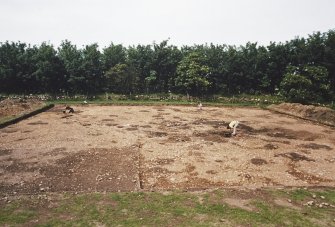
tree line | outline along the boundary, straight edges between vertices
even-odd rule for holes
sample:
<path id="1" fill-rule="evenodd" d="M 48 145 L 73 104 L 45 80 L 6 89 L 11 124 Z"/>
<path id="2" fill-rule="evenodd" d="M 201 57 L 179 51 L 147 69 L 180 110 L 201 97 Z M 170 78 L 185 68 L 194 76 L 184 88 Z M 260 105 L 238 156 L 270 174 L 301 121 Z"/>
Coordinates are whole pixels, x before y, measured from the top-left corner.
<path id="1" fill-rule="evenodd" d="M 112 43 L 108 46 L 101 49 L 97 44 L 86 45 L 80 48 L 65 39 L 57 49 L 51 44 L 45 42 L 37 46 L 19 42 L 0 42 L 0 93 L 40 93 L 59 94 L 63 93 L 92 95 L 104 92 L 124 94 L 157 93 L 179 93 L 200 96 L 218 94 L 231 95 L 243 93 L 252 94 L 281 94 L 289 100 L 305 102 L 322 102 L 330 101 L 335 95 L 335 29 L 324 33 L 316 32 L 306 37 L 297 37 L 284 43 L 271 42 L 268 46 L 264 46 L 249 42 L 242 46 L 219 45 L 209 44 L 177 47 L 169 44 L 167 40 L 149 45 L 125 46 Z"/>

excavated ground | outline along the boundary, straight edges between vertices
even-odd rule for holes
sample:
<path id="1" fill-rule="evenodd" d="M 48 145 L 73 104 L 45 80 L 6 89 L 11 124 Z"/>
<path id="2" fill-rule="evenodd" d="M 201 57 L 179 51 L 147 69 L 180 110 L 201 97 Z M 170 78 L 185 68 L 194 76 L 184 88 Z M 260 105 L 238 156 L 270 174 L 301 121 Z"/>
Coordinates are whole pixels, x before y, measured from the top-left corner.
<path id="1" fill-rule="evenodd" d="M 74 191 L 72 192 L 159 190 L 168 190 L 172 189 L 193 190 L 224 187 L 246 187 L 251 188 L 293 186 L 335 186 L 335 129 L 329 127 L 260 109 L 248 108 L 204 107 L 201 112 L 195 107 L 167 106 L 100 106 L 94 105 L 74 106 L 75 114 L 63 114 L 65 106 L 59 105 L 50 110 L 0 130 L 0 193 L 37 193 L 46 191 L 55 192 Z M 231 120 L 241 121 L 235 137 L 225 137 L 226 125 Z"/>

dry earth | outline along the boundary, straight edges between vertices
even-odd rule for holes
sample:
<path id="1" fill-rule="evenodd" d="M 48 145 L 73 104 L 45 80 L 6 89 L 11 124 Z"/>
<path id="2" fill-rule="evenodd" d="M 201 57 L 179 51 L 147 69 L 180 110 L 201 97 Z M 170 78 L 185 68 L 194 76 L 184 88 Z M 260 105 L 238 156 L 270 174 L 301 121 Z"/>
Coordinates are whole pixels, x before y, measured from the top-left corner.
<path id="1" fill-rule="evenodd" d="M 43 105 L 43 102 L 39 100 L 35 99 L 14 99 L 6 98 L 8 99 L 1 100 L 0 103 L 0 118 L 12 116 L 16 116 L 22 114 L 28 113 Z"/>
<path id="2" fill-rule="evenodd" d="M 253 108 L 239 108 L 205 107 L 201 112 L 195 107 L 165 106 L 74 106 L 75 114 L 62 114 L 63 106 L 57 106 L 48 111 L 0 130 L 0 193 L 35 193 L 47 191 L 53 192 L 72 191 L 76 192 L 107 191 L 166 190 L 173 189 L 192 190 L 223 187 L 245 187 L 252 188 L 286 186 L 335 186 L 335 129 L 264 110 Z M 230 120 L 240 120 L 236 137 L 225 137 L 226 125 Z"/>
<path id="3" fill-rule="evenodd" d="M 274 105 L 270 105 L 268 108 L 275 111 L 282 113 L 289 114 L 298 117 L 318 122 L 331 126 L 335 127 L 335 111 L 330 108 L 311 105 L 305 105 L 298 103 L 280 103 L 282 104 Z"/>

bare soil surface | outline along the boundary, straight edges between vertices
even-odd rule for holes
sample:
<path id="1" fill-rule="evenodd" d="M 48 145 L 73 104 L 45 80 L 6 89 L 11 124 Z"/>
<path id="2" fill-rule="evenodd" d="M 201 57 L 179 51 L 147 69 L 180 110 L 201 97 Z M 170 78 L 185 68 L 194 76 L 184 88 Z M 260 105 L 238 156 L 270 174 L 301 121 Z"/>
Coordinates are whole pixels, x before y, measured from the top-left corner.
<path id="1" fill-rule="evenodd" d="M 335 111 L 329 108 L 325 107 L 321 107 L 310 105 L 304 105 L 297 103 L 282 103 L 278 105 L 273 105 L 269 106 L 269 109 L 284 113 L 303 118 L 311 120 L 325 124 L 333 126 L 335 126 Z"/>
<path id="2" fill-rule="evenodd" d="M 63 113 L 65 106 L 59 105 L 50 110 L 0 130 L 0 193 L 30 193 L 71 191 L 75 192 L 108 191 L 168 190 L 172 189 L 193 190 L 226 187 L 243 187 L 250 188 L 296 186 L 335 186 L 335 129 L 260 109 L 248 108 L 204 107 L 201 112 L 195 107 L 167 106 L 102 106 L 90 105 L 74 106 L 75 114 Z M 240 120 L 236 136 L 226 137 L 226 125 L 233 120 Z"/>
<path id="3" fill-rule="evenodd" d="M 43 102 L 39 100 L 35 99 L 10 99 L 8 98 L 1 101 L 0 102 L 0 119 L 4 117 L 12 116 L 16 116 L 21 114 L 28 113 L 43 105 Z"/>

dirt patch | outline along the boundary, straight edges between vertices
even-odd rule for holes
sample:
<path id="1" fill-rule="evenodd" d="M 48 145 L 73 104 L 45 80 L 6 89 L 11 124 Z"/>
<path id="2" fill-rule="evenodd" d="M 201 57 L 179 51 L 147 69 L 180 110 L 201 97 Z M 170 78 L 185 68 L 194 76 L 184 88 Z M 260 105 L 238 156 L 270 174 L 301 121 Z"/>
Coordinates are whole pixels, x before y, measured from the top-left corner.
<path id="1" fill-rule="evenodd" d="M 114 123 L 108 123 L 104 125 L 108 126 L 118 126 L 118 124 Z M 87 126 L 88 126 L 92 124 L 88 124 Z"/>
<path id="2" fill-rule="evenodd" d="M 3 133 L 14 133 L 20 130 L 17 129 L 8 127 L 7 128 L 1 129 L 0 132 Z"/>
<path id="3" fill-rule="evenodd" d="M 213 174 L 211 175 L 216 174 L 218 173 L 218 172 L 214 170 L 209 170 L 205 172 L 208 174 Z"/>
<path id="4" fill-rule="evenodd" d="M 29 125 L 40 125 L 49 124 L 47 122 L 39 121 L 35 121 L 37 122 L 31 122 L 27 124 Z"/>
<path id="5" fill-rule="evenodd" d="M 25 98 L 12 99 L 8 98 L 1 101 L 0 102 L 0 118 L 2 118 L 8 116 L 15 116 L 23 114 L 28 113 L 43 105 L 43 102 L 40 101 L 36 99 L 23 99 Z"/>
<path id="6" fill-rule="evenodd" d="M 43 191 L 48 191 L 52 192 L 65 191 L 116 191 L 120 190 L 125 191 L 132 191 L 138 189 L 138 170 L 136 166 L 138 158 L 134 150 L 128 148 L 120 149 L 100 149 L 96 148 L 78 152 L 59 159 L 54 163 L 50 165 L 41 165 L 37 162 L 31 163 L 27 163 L 15 160 L 4 170 L 18 174 L 21 172 L 38 172 L 39 177 L 31 182 L 26 182 L 23 184 L 17 184 L 7 185 L 2 182 L 0 185 L 0 191 L 4 192 L 8 191 L 13 192 L 35 193 Z"/>
<path id="7" fill-rule="evenodd" d="M 102 119 L 101 121 L 105 122 L 116 121 L 114 119 Z"/>
<path id="8" fill-rule="evenodd" d="M 171 135 L 167 138 L 166 142 L 174 143 L 179 142 L 186 142 L 191 141 L 191 138 L 189 136 L 174 134 L 176 135 Z"/>
<path id="9" fill-rule="evenodd" d="M 301 210 L 301 207 L 297 206 L 293 204 L 292 204 L 291 200 L 290 203 L 288 200 L 280 199 L 275 199 L 274 202 L 275 204 L 280 206 L 289 208 L 297 210 Z"/>
<path id="10" fill-rule="evenodd" d="M 313 175 L 305 172 L 306 171 L 299 170 L 296 166 L 295 162 L 291 162 L 289 165 L 289 169 L 287 172 L 291 175 L 295 177 L 300 180 L 304 181 L 310 184 L 318 184 L 321 182 L 332 182 L 332 180 L 323 178 L 318 176 Z"/>
<path id="11" fill-rule="evenodd" d="M 278 149 L 278 146 L 273 144 L 268 144 L 264 145 L 264 148 L 268 150 L 271 150 Z"/>
<path id="12" fill-rule="evenodd" d="M 226 122 L 219 120 L 211 120 L 200 118 L 202 119 L 198 119 L 192 122 L 192 124 L 197 125 L 209 125 L 213 127 L 214 128 L 218 128 L 222 126 L 227 126 L 228 124 L 228 122 Z"/>
<path id="13" fill-rule="evenodd" d="M 253 158 L 252 160 L 251 158 L 251 163 L 255 165 L 263 165 L 269 163 L 265 160 L 260 158 Z"/>
<path id="14" fill-rule="evenodd" d="M 299 138 L 305 141 L 314 141 L 317 137 L 318 139 L 318 135 L 311 133 L 312 132 L 302 130 L 298 131 L 293 130 L 289 129 L 281 128 L 276 128 L 272 129 L 268 129 L 266 135 L 267 135 L 271 137 L 283 138 L 295 140 Z"/>
<path id="15" fill-rule="evenodd" d="M 12 153 L 12 150 L 10 149 L 0 149 L 0 156 L 8 155 Z"/>
<path id="16" fill-rule="evenodd" d="M 279 157 L 280 156 L 288 158 L 292 161 L 296 162 L 299 161 L 311 161 L 315 162 L 315 160 L 307 157 L 298 153 L 294 152 L 291 152 L 287 153 L 283 153 L 275 155 L 275 157 Z"/>
<path id="17" fill-rule="evenodd" d="M 311 120 L 330 125 L 335 126 L 335 111 L 329 108 L 310 105 L 304 105 L 296 103 L 281 103 L 283 104 L 276 105 L 272 105 L 268 107 L 270 110 L 274 110 L 283 113 L 288 113 L 295 116 Z"/>
<path id="18" fill-rule="evenodd" d="M 215 142 L 226 142 L 226 132 L 221 130 L 207 130 L 209 131 L 202 132 L 198 131 L 194 131 L 193 134 L 194 136 L 199 137 L 206 141 Z"/>
<path id="19" fill-rule="evenodd" d="M 334 186 L 335 179 L 333 174 L 334 154 L 334 140 L 335 132 L 332 128 L 255 108 L 240 108 L 210 107 L 198 112 L 196 107 L 178 107 L 164 106 L 164 112 L 158 112 L 156 107 L 140 106 L 87 106 L 77 105 L 70 119 L 61 118 L 64 114 L 60 112 L 47 111 L 26 120 L 0 130 L 0 153 L 0 175 L 0 192 L 7 193 L 39 193 L 43 191 L 98 191 L 165 190 L 174 189 L 188 190 L 209 189 L 221 187 L 244 187 L 301 186 Z M 226 124 L 234 118 L 240 121 L 236 136 L 225 138 Z M 155 119 L 154 114 L 165 117 L 161 120 Z M 112 113 L 117 113 L 119 117 L 112 117 Z M 265 121 L 264 116 L 272 116 Z M 71 124 L 65 129 L 64 124 Z"/>
<path id="20" fill-rule="evenodd" d="M 310 144 L 305 144 L 299 145 L 299 147 L 311 149 L 316 150 L 323 149 L 328 150 L 332 150 L 332 148 L 326 145 L 319 144 L 313 143 L 308 143 Z"/>
<path id="21" fill-rule="evenodd" d="M 161 165 L 166 165 L 170 164 L 174 162 L 174 159 L 158 159 L 157 161 L 156 159 L 156 164 Z"/>
<path id="22" fill-rule="evenodd" d="M 148 136 L 149 138 L 156 137 L 164 137 L 168 135 L 168 133 L 159 131 L 147 131 Z"/>
<path id="23" fill-rule="evenodd" d="M 230 198 L 226 198 L 225 197 L 224 202 L 231 206 L 243 209 L 243 210 L 252 211 L 256 210 L 256 207 L 255 207 L 250 204 L 252 200 L 250 199 L 244 199 Z"/>

